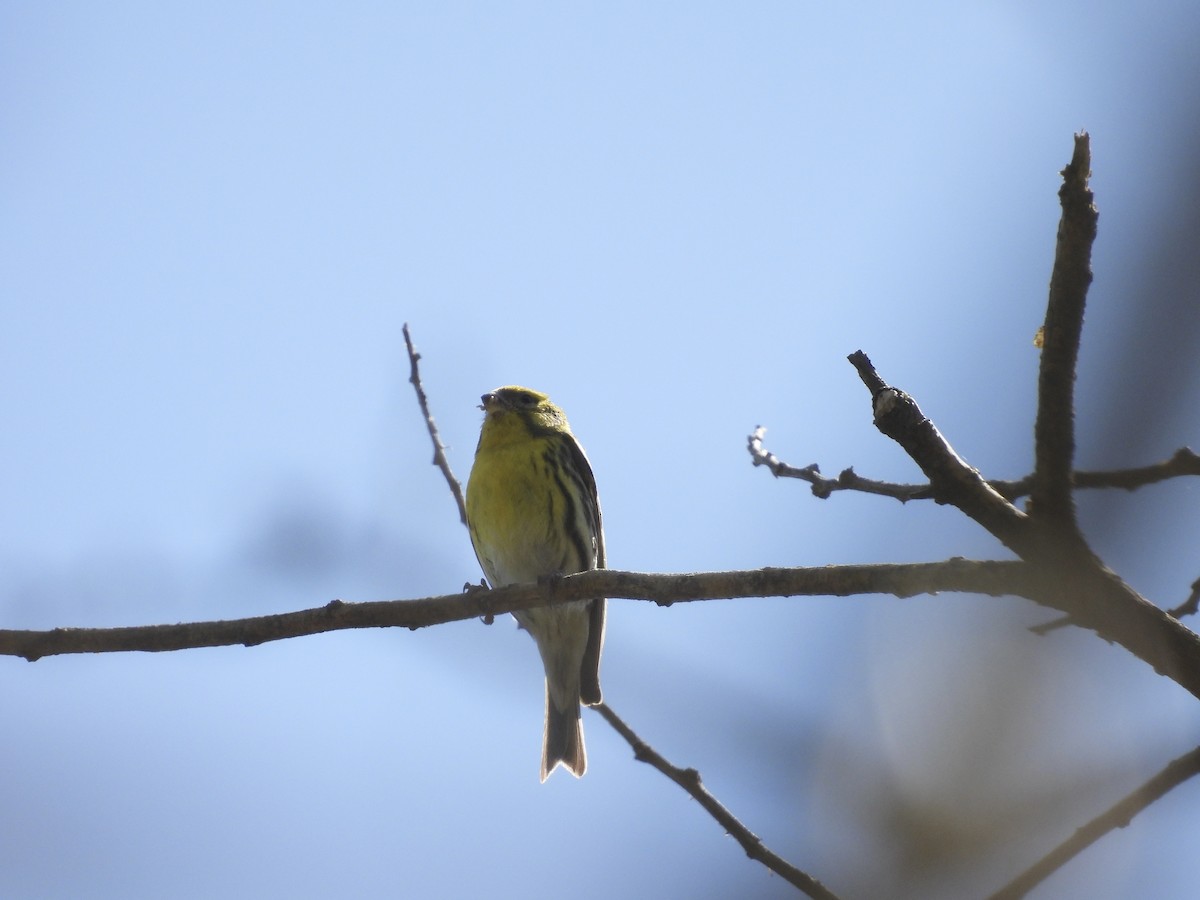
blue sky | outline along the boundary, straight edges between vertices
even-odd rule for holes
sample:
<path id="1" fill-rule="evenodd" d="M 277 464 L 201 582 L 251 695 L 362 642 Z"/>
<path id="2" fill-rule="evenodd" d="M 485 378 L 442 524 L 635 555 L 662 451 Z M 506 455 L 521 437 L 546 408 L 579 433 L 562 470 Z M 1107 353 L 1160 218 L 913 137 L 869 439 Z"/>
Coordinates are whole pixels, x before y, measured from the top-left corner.
<path id="1" fill-rule="evenodd" d="M 546 390 L 565 407 L 598 473 L 612 567 L 662 571 L 1001 556 L 991 539 L 951 510 L 842 494 L 825 503 L 750 466 L 744 437 L 758 424 L 783 459 L 886 479 L 917 480 L 916 467 L 872 428 L 866 395 L 844 356 L 862 348 L 985 475 L 1016 478 L 1030 468 L 1037 329 L 1052 261 L 1059 175 L 1079 128 L 1091 131 L 1101 226 L 1079 378 L 1081 466 L 1144 464 L 1196 440 L 1195 388 L 1157 302 L 1195 312 L 1164 272 L 1187 272 L 1188 254 L 1163 251 L 1195 164 L 1196 5 L 1183 2 L 1099 11 L 1091 4 L 699 4 L 84 4 L 0 6 L 0 459 L 0 616 L 7 627 L 137 624 L 252 615 L 351 600 L 441 595 L 480 575 L 411 397 L 400 326 L 412 325 L 431 402 L 460 478 L 468 474 L 485 389 L 516 382 Z M 680 791 L 638 763 L 598 717 L 585 713 L 590 773 L 538 783 L 542 678 L 532 643 L 507 620 L 411 632 L 339 634 L 250 649 L 1 662 L 0 714 L 9 725 L 1 777 L 0 892 L 7 896 L 367 896 L 783 896 L 791 893 L 745 857 Z M 606 699 L 670 759 L 700 768 L 712 790 L 778 851 L 847 895 L 959 896 L 991 890 L 1197 740 L 1192 700 L 1122 652 L 1081 633 L 1034 639 L 1023 628 L 1047 616 L 1023 600 L 941 597 L 737 601 L 670 608 L 614 601 L 604 665 Z M 1194 578 L 1195 486 L 1184 484 L 1080 502 L 1085 523 L 1105 558 L 1157 603 L 1177 604 Z M 1057 895 L 1184 897 L 1194 888 L 1195 788 L 1185 787 L 1055 878 Z M 1001 798 L 1056 799 L 999 854 L 923 869 L 883 824 L 905 810 L 1000 819 Z"/>

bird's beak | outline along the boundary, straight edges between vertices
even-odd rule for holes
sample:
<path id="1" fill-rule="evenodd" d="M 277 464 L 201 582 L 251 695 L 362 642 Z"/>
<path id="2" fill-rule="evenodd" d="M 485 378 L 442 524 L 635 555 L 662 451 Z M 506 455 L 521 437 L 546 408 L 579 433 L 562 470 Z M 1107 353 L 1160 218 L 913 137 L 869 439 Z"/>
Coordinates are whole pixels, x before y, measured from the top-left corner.
<path id="1" fill-rule="evenodd" d="M 480 409 L 486 412 L 499 405 L 499 398 L 495 392 L 489 392 L 482 395 Z"/>

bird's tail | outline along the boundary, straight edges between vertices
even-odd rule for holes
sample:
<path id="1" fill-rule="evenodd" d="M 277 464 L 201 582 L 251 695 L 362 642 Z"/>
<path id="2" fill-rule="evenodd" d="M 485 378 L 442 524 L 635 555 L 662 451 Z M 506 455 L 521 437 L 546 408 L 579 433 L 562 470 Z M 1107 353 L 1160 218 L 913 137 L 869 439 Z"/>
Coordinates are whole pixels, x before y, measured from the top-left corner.
<path id="1" fill-rule="evenodd" d="M 559 709 L 554 702 L 547 687 L 546 700 L 546 713 L 541 778 L 542 783 L 560 763 L 577 778 L 583 776 L 586 770 L 586 756 L 578 698 L 565 709 Z"/>

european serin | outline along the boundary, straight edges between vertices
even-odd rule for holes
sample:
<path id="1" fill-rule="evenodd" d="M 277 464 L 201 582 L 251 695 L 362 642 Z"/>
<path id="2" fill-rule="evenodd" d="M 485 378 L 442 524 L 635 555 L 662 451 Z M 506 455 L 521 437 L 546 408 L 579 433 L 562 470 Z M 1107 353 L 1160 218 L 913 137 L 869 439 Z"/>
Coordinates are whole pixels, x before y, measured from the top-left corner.
<path id="1" fill-rule="evenodd" d="M 533 582 L 544 576 L 566 574 L 606 567 L 600 507 L 594 477 L 585 453 L 571 431 L 564 413 L 544 394 L 524 387 L 506 386 L 481 396 L 485 417 L 466 493 L 467 518 L 475 553 L 492 587 Z M 577 777 L 584 775 L 586 759 L 579 705 L 600 703 L 599 666 L 604 630 L 605 600 L 599 598 L 516 612 L 516 619 L 536 640 L 546 674 L 546 712 L 541 774 L 542 782 L 560 762 Z"/>

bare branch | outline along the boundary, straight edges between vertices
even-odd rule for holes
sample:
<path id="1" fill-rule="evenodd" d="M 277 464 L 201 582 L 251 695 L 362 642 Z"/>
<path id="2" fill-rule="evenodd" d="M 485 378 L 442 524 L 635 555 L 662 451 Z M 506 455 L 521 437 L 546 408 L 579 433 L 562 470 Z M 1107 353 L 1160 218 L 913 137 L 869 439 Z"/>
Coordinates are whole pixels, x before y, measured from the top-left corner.
<path id="1" fill-rule="evenodd" d="M 1178 785 L 1200 773 L 1200 746 L 1174 760 L 1152 778 L 1106 811 L 1078 829 L 1072 837 L 1065 841 L 1003 888 L 992 895 L 991 900 L 1013 900 L 1024 896 L 1047 877 L 1113 829 L 1126 827 L 1136 815 Z"/>
<path id="2" fill-rule="evenodd" d="M 1136 468 L 1099 471 L 1078 471 L 1072 473 L 1072 486 L 1078 489 L 1118 488 L 1129 491 L 1176 477 L 1200 475 L 1200 456 L 1187 447 L 1181 447 L 1169 458 L 1158 463 Z M 995 490 L 1010 501 L 1030 493 L 1035 476 L 1030 475 L 1016 481 L 988 480 Z"/>
<path id="3" fill-rule="evenodd" d="M 837 900 L 836 896 L 819 881 L 791 864 L 766 847 L 760 838 L 751 831 L 704 787 L 699 772 L 693 768 L 683 769 L 669 762 L 641 738 L 605 704 L 601 703 L 594 707 L 606 720 L 632 747 L 636 759 L 653 767 L 682 788 L 702 806 L 742 847 L 748 857 L 759 862 L 809 896 L 818 900 Z"/>
<path id="4" fill-rule="evenodd" d="M 768 468 L 775 477 L 804 480 L 812 485 L 812 494 L 824 500 L 837 491 L 848 490 L 893 498 L 905 503 L 911 500 L 933 498 L 933 490 L 931 484 L 906 484 L 872 480 L 860 476 L 851 468 L 844 469 L 835 480 L 821 475 L 819 465 L 814 463 L 802 468 L 796 468 L 784 462 L 763 446 L 766 428 L 759 425 L 748 438 L 748 449 L 754 465 Z M 1187 447 L 1182 447 L 1166 460 L 1142 467 L 1102 471 L 1082 471 L 1072 473 L 1073 487 L 1080 489 L 1118 488 L 1130 491 L 1176 477 L 1200 475 L 1200 456 Z M 1033 474 L 1014 480 L 987 479 L 987 483 L 1000 495 L 1011 502 L 1029 493 L 1033 483 Z"/>
<path id="5" fill-rule="evenodd" d="M 1065 529 L 1076 530 L 1071 480 L 1074 451 L 1074 384 L 1087 292 L 1091 282 L 1091 249 L 1096 236 L 1098 215 L 1088 183 L 1090 175 L 1090 140 L 1087 133 L 1076 134 L 1073 158 L 1062 172 L 1064 182 L 1059 192 L 1062 209 L 1042 340 L 1035 433 L 1035 474 L 1031 497 L 1033 512 L 1037 519 L 1051 524 L 1065 538 Z"/>
<path id="6" fill-rule="evenodd" d="M 835 480 L 821 476 L 818 464 L 814 463 L 801 469 L 785 464 L 763 446 L 766 427 L 758 426 L 748 438 L 748 449 L 754 465 L 767 467 L 776 478 L 784 477 L 800 479 L 811 483 L 813 496 L 826 500 L 834 491 L 849 490 L 891 497 L 905 503 L 912 499 L 925 498 L 932 495 L 929 485 L 904 485 L 865 479 L 857 475 L 851 467 L 843 470 Z"/>
<path id="7" fill-rule="evenodd" d="M 799 568 L 779 568 L 691 574 L 653 574 L 604 570 L 588 571 L 535 584 L 513 585 L 493 590 L 476 587 L 463 593 L 418 599 L 351 603 L 336 600 L 324 606 L 295 612 L 233 620 L 112 628 L 58 628 L 48 631 L 0 630 L 0 655 L 19 656 L 31 661 L 58 654 L 143 651 L 160 652 L 203 647 L 238 645 L 251 646 L 273 641 L 345 629 L 396 627 L 419 628 L 599 596 L 646 600 L 666 606 L 678 602 L 777 596 L 846 596 L 865 593 L 884 593 L 904 597 L 948 591 L 1000 595 L 1035 591 L 1026 566 L 1013 561 L 984 562 L 957 559 L 936 563 Z"/>
<path id="8" fill-rule="evenodd" d="M 445 448 L 441 441 L 436 424 L 429 409 L 426 395 L 421 382 L 418 364 L 421 357 L 415 349 L 407 322 L 402 329 L 411 366 L 410 382 L 413 386 L 434 447 L 434 456 L 432 461 L 443 473 L 457 504 L 462 524 L 467 525 L 467 520 L 465 502 L 461 485 L 453 473 L 445 453 Z"/>

